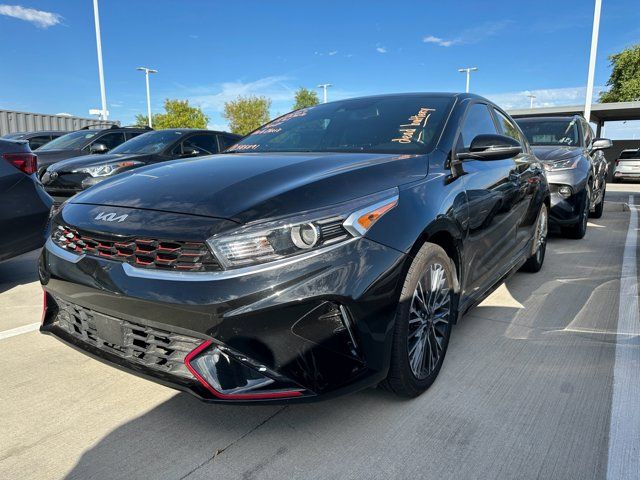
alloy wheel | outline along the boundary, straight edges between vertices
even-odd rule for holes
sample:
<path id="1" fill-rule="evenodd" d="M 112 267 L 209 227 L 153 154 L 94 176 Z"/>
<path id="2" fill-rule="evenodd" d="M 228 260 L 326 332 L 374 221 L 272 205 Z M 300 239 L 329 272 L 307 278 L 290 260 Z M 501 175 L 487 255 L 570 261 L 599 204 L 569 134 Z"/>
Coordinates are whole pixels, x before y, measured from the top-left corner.
<path id="1" fill-rule="evenodd" d="M 413 374 L 417 379 L 421 380 L 429 376 L 436 368 L 444 352 L 447 332 L 450 320 L 451 304 L 451 293 L 444 267 L 438 263 L 432 263 L 417 284 L 412 297 L 409 315 L 409 324 L 407 344 L 410 368 Z"/>
<path id="2" fill-rule="evenodd" d="M 548 226 L 547 209 L 543 208 L 540 213 L 538 220 L 538 223 L 536 231 L 536 255 L 538 259 L 542 256 L 543 252 L 543 248 L 546 242 L 548 231 Z"/>

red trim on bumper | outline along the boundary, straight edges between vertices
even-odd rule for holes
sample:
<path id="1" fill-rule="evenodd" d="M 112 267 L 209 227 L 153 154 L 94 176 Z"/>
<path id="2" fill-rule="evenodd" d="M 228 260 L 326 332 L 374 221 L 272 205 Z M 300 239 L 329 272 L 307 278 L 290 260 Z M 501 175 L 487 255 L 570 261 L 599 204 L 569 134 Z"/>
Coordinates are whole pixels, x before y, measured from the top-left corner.
<path id="1" fill-rule="evenodd" d="M 202 385 L 217 398 L 228 400 L 254 400 L 267 399 L 288 398 L 301 396 L 303 394 L 298 391 L 285 391 L 266 393 L 258 393 L 250 394 L 246 393 L 242 394 L 225 394 L 216 390 L 191 366 L 190 362 L 200 353 L 213 344 L 208 339 L 188 354 L 186 356 L 184 362 L 187 368 Z"/>

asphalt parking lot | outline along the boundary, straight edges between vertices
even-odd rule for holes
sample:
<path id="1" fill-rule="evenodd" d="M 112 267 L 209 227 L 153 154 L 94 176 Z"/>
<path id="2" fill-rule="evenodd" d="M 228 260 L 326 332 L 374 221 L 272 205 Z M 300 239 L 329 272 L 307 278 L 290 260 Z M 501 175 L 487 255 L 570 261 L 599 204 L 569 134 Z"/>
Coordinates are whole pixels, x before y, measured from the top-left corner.
<path id="1" fill-rule="evenodd" d="M 603 219 L 591 221 L 584 241 L 550 237 L 544 269 L 538 274 L 518 273 L 456 325 L 444 367 L 432 389 L 413 401 L 400 401 L 388 393 L 373 389 L 322 403 L 293 406 L 205 406 L 186 393 L 178 393 L 103 365 L 35 331 L 40 318 L 42 297 L 35 270 L 36 252 L 0 264 L 0 426 L 0 479 L 73 478 L 83 479 L 150 478 L 158 479 L 241 478 L 559 478 L 564 479 L 639 478 L 640 428 L 637 411 L 640 400 L 640 326 L 638 320 L 636 244 L 627 240 L 632 213 L 628 204 L 640 204 L 640 184 L 610 185 Z M 635 372 L 635 382 L 627 383 L 629 371 Z"/>

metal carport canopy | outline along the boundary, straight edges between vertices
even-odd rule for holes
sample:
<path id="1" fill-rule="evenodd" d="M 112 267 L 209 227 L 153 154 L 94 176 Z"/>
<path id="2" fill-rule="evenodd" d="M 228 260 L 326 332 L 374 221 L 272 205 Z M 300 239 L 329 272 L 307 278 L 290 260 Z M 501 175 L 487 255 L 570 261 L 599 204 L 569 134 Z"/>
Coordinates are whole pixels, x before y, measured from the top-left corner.
<path id="1" fill-rule="evenodd" d="M 640 120 L 640 101 L 634 101 L 630 102 L 598 103 L 592 104 L 591 116 L 590 121 L 595 123 L 598 127 L 598 137 L 603 124 L 608 121 Z M 529 109 L 517 109 L 509 110 L 509 114 L 514 118 L 523 117 L 565 116 L 583 114 L 584 110 L 584 105 L 577 105 L 573 106 L 546 107 Z"/>

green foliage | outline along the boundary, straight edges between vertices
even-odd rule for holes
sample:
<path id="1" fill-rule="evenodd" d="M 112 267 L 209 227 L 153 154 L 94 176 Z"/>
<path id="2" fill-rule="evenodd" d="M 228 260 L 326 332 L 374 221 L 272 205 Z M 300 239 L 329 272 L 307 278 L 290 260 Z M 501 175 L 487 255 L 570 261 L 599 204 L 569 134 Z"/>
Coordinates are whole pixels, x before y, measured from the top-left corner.
<path id="1" fill-rule="evenodd" d="M 292 110 L 297 110 L 303 108 L 314 106 L 318 104 L 319 100 L 317 92 L 308 89 L 301 87 L 295 92 L 295 103 Z"/>
<path id="2" fill-rule="evenodd" d="M 223 116 L 228 120 L 231 132 L 242 135 L 245 135 L 261 126 L 269 121 L 269 109 L 271 105 L 271 100 L 265 97 L 247 96 L 248 97 L 239 96 L 236 100 L 225 103 Z"/>
<path id="3" fill-rule="evenodd" d="M 620 53 L 609 56 L 610 64 L 612 68 L 611 75 L 607 84 L 611 88 L 607 91 L 600 94 L 600 102 L 604 103 L 630 101 L 636 101 L 640 100 L 640 43 L 624 50 Z"/>
<path id="4" fill-rule="evenodd" d="M 164 103 L 165 113 L 157 114 L 153 114 L 152 118 L 153 122 L 153 128 L 157 130 L 173 128 L 189 128 L 206 129 L 209 120 L 199 107 L 194 107 L 190 106 L 188 100 L 166 99 Z M 148 125 L 147 116 L 141 115 L 136 115 L 135 126 L 144 126 Z"/>

